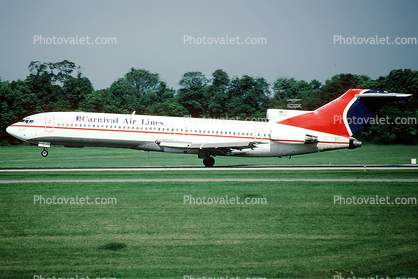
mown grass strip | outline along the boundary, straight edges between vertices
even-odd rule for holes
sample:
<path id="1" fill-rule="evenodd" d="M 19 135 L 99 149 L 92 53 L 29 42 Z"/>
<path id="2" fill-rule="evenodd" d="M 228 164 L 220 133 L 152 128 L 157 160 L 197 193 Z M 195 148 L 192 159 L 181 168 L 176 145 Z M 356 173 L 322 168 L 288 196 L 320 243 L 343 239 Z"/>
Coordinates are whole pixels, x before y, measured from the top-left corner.
<path id="1" fill-rule="evenodd" d="M 163 182 L 140 183 L 39 183 L 7 184 L 0 187 L 1 209 L 0 256 L 2 260 L 1 278 L 30 278 L 40 274 L 44 277 L 61 276 L 76 276 L 130 278 L 184 278 L 184 275 L 222 277 L 228 276 L 278 278 L 331 278 L 338 273 L 343 277 L 390 276 L 415 276 L 417 271 L 416 252 L 418 245 L 417 228 L 418 206 L 413 204 L 342 204 L 335 201 L 335 196 L 364 198 L 389 197 L 391 202 L 396 197 L 418 197 L 418 188 L 412 183 L 284 182 Z M 111 204 L 46 204 L 34 203 L 34 196 L 73 198 L 116 198 L 118 202 Z M 228 196 L 241 199 L 266 198 L 266 204 L 200 204 L 187 202 L 187 198 L 224 198 Z"/>

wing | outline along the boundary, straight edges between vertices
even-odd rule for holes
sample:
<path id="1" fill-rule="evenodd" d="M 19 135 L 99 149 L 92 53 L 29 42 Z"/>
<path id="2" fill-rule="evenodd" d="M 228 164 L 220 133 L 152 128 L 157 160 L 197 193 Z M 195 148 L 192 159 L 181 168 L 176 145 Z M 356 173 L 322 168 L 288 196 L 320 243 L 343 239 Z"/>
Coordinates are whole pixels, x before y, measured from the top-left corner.
<path id="1" fill-rule="evenodd" d="M 254 141 L 246 141 L 224 142 L 209 142 L 211 141 L 203 142 L 199 142 L 177 141 L 172 141 L 164 139 L 165 140 L 157 140 L 156 142 L 164 152 L 164 148 L 170 148 L 182 150 L 195 150 L 198 152 L 204 152 L 204 153 L 208 152 L 214 155 L 220 155 L 220 154 L 224 155 L 234 150 L 252 149 L 255 148 L 256 142 Z"/>

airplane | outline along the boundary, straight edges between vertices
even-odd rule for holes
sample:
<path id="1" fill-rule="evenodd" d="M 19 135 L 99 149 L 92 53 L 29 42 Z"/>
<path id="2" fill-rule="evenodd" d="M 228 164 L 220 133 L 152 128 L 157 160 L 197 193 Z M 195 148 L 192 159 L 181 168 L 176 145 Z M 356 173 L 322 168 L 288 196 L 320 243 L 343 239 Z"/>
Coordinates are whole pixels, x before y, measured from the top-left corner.
<path id="1" fill-rule="evenodd" d="M 40 154 L 44 157 L 48 156 L 48 149 L 53 145 L 61 145 L 75 147 L 91 146 L 98 147 L 108 147 L 198 155 L 206 167 L 212 167 L 215 163 L 214 156 L 265 157 L 289 157 L 295 155 L 347 148 L 352 149 L 360 147 L 362 143 L 351 136 L 388 102 L 408 99 L 412 94 L 391 93 L 364 89 L 350 89 L 338 98 L 313 111 L 268 109 L 266 121 L 239 120 L 238 118 L 218 119 L 183 117 L 174 117 L 128 114 L 95 113 L 85 112 L 48 112 L 30 115 L 6 128 L 7 133 L 21 140 L 44 147 Z"/>

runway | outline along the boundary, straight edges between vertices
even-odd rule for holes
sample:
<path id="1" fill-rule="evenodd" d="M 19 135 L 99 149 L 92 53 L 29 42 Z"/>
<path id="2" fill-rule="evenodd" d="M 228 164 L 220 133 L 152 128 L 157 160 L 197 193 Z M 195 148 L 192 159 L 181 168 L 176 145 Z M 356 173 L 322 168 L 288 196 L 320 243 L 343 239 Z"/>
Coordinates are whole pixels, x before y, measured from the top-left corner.
<path id="1" fill-rule="evenodd" d="M 245 166 L 222 166 L 209 168 L 202 166 L 184 166 L 162 167 L 118 167 L 86 168 L 37 168 L 7 169 L 0 169 L 0 172 L 72 172 L 121 171 L 177 171 L 250 171 L 248 170 L 257 171 L 269 170 L 282 171 L 300 171 L 304 170 L 313 171 L 334 170 L 332 171 L 346 170 L 418 170 L 418 165 L 347 165 L 291 166 L 269 166 L 247 165 Z M 295 178 L 200 178 L 168 178 L 166 179 L 60 179 L 18 180 L 0 180 L 0 184 L 19 183 L 115 183 L 134 182 L 138 183 L 151 182 L 163 183 L 166 182 L 230 182 L 234 181 L 243 182 L 294 182 L 298 181 L 305 182 L 414 182 L 418 182 L 418 179 L 389 179 L 391 178 L 373 179 L 349 179 L 343 178 L 339 179 Z"/>
<path id="2" fill-rule="evenodd" d="M 189 179 L 185 178 L 183 179 L 178 179 L 76 179 L 72 180 L 70 179 L 66 179 L 36 180 L 0 180 L 0 184 L 21 183 L 119 183 L 134 182 L 138 183 L 151 182 L 163 183 L 168 182 L 414 182 L 414 183 L 418 182 L 418 179 L 304 179 L 282 178 L 275 179 L 253 178 L 246 178 L 240 179 L 240 178 L 200 179 Z"/>
<path id="3" fill-rule="evenodd" d="M 237 171 L 260 170 L 278 170 L 276 171 L 293 170 L 295 171 L 300 170 L 362 170 L 366 169 L 369 170 L 418 170 L 418 165 L 408 164 L 400 164 L 396 165 L 291 165 L 287 166 L 267 165 L 249 165 L 227 166 L 217 166 L 208 168 L 203 166 L 156 166 L 134 167 L 101 167 L 65 168 L 1 168 L 0 172 L 65 172 L 78 171 L 76 172 L 85 171 Z"/>

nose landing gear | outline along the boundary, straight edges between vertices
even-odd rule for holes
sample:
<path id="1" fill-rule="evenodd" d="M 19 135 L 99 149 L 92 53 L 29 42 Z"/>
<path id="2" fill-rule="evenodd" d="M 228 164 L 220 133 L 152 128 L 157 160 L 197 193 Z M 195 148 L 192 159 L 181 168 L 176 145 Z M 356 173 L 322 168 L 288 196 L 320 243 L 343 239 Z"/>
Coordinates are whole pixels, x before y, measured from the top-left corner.
<path id="1" fill-rule="evenodd" d="M 44 148 L 41 152 L 41 156 L 46 157 L 48 156 L 48 152 L 46 148 Z"/>
<path id="2" fill-rule="evenodd" d="M 48 152 L 49 151 L 46 149 L 50 147 L 50 143 L 48 142 L 40 142 L 39 141 L 38 146 L 43 147 L 43 150 L 41 152 L 41 156 L 44 157 L 48 156 Z"/>

